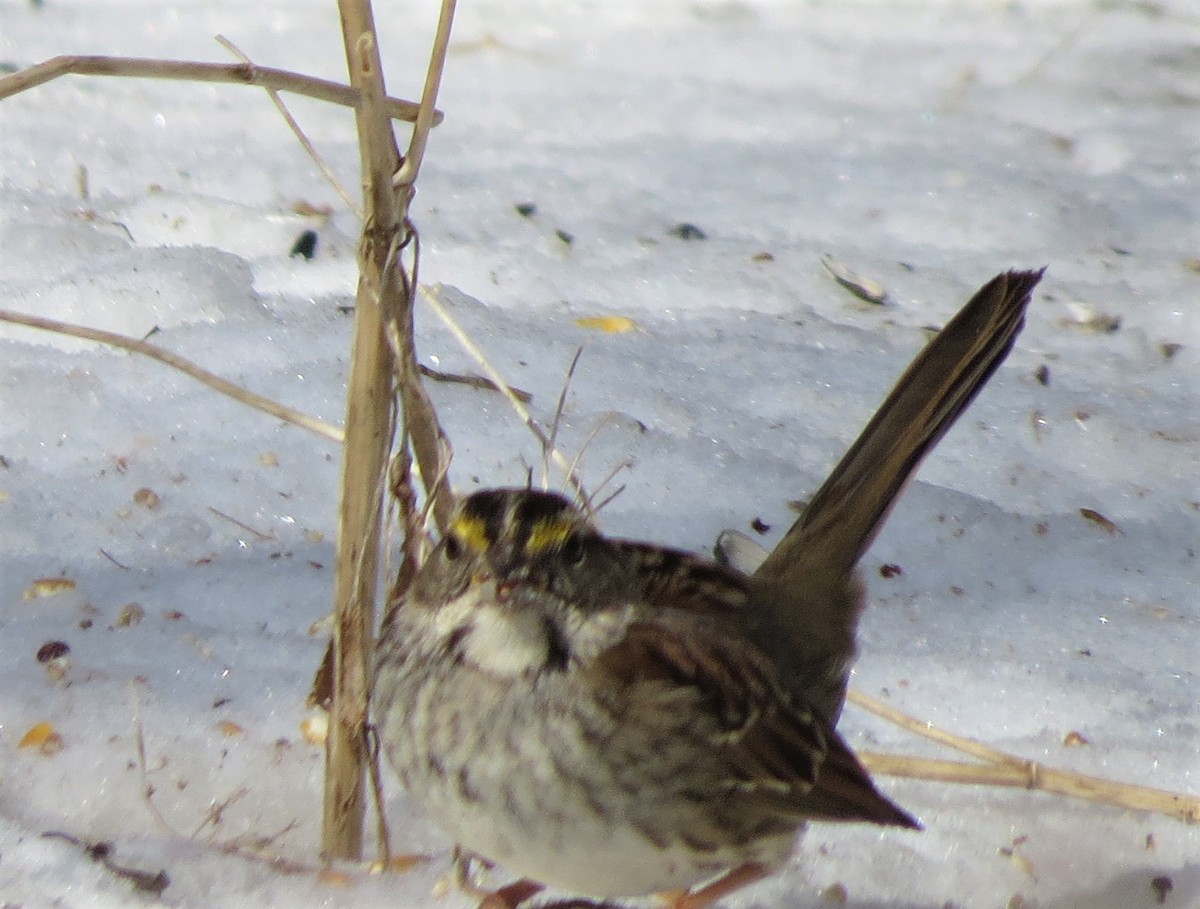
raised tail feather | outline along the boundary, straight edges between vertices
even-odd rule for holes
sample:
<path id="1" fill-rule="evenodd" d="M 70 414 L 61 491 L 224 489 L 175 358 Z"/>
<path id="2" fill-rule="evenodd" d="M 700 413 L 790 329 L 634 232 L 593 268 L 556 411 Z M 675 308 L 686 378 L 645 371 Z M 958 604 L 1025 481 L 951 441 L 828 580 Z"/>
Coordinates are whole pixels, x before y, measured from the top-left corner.
<path id="1" fill-rule="evenodd" d="M 853 571 L 925 455 L 937 444 L 1006 357 L 1022 327 L 1030 296 L 1045 270 L 1003 272 L 984 285 L 914 360 L 859 436 L 782 539 L 752 575 L 759 602 L 767 605 L 760 641 L 792 677 L 792 690 L 807 692 L 811 701 L 814 686 L 823 690 L 821 707 L 832 722 L 840 712 L 848 666 L 854 654 L 855 631 L 863 597 Z"/>

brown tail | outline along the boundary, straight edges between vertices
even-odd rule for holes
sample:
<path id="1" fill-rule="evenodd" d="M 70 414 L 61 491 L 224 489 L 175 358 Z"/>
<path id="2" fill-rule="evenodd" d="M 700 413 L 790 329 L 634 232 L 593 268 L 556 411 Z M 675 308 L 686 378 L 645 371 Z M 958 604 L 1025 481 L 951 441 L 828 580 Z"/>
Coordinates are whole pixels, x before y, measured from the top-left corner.
<path id="1" fill-rule="evenodd" d="M 946 433 L 1011 350 L 1021 328 L 1032 291 L 1045 270 L 1003 272 L 984 285 L 914 360 L 857 439 L 777 546 L 752 575 L 770 609 L 764 620 L 764 638 L 785 633 L 788 647 L 795 646 L 790 657 L 777 646 L 769 646 L 785 670 L 794 665 L 794 690 L 804 690 L 825 679 L 827 715 L 832 722 L 840 711 L 848 665 L 854 654 L 854 633 L 863 598 L 852 572 L 923 458 Z"/>

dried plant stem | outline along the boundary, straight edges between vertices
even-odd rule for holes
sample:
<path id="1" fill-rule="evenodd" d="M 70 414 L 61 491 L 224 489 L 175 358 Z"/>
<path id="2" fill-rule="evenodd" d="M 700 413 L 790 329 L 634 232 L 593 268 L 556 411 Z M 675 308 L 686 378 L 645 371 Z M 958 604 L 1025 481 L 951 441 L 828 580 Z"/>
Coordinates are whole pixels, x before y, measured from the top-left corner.
<path id="1" fill-rule="evenodd" d="M 328 859 L 361 859 L 365 808 L 364 771 L 368 761 L 367 724 L 371 679 L 370 658 L 373 632 L 382 510 L 381 482 L 391 445 L 393 357 L 385 337 L 385 326 L 391 317 L 386 308 L 404 304 L 385 292 L 388 256 L 403 223 L 390 182 L 400 160 L 387 120 L 379 120 L 377 99 L 385 92 L 371 9 L 367 0 L 338 0 L 351 85 L 360 93 L 356 113 L 364 196 L 364 226 L 358 253 L 359 272 L 349 381 L 335 585 L 331 722 L 327 739 L 322 840 L 322 851 Z"/>
<path id="2" fill-rule="evenodd" d="M 407 279 L 404 271 L 394 259 L 390 264 L 389 274 L 404 282 L 406 306 L 398 310 L 389 326 L 388 337 L 392 347 L 397 369 L 397 385 L 403 414 L 406 439 L 412 450 L 417 469 L 427 496 L 427 510 L 432 513 L 438 529 L 444 532 L 447 528 L 454 499 L 449 483 L 448 470 L 452 452 L 449 440 L 441 426 L 431 399 L 421 377 L 422 371 L 415 351 L 413 308 L 418 275 L 419 251 L 419 235 L 408 225 L 413 252 L 411 281 Z M 399 191 L 408 196 L 410 189 Z"/>
<path id="3" fill-rule="evenodd" d="M 0 78 L 0 100 L 69 74 L 193 81 L 250 85 L 302 95 L 348 107 L 357 107 L 360 93 L 354 88 L 334 82 L 278 69 L 257 66 L 251 63 L 225 64 L 87 55 L 63 55 Z M 381 104 L 388 117 L 407 122 L 415 122 L 420 105 L 402 99 L 383 97 Z M 441 119 L 441 113 L 434 111 L 430 118 L 435 126 Z"/>
<path id="4" fill-rule="evenodd" d="M 1200 823 L 1200 797 L 1118 782 L 1049 767 L 995 749 L 937 728 L 858 691 L 852 689 L 846 697 L 850 702 L 903 728 L 986 762 L 977 764 L 866 752 L 858 753 L 868 770 L 877 774 L 950 783 L 1018 787 L 1130 809 L 1155 812 L 1190 823 Z"/>
<path id="5" fill-rule="evenodd" d="M 188 375 L 218 392 L 277 418 L 301 427 L 336 443 L 341 443 L 343 436 L 341 429 L 242 388 L 212 373 L 184 357 L 147 342 L 120 334 L 7 310 L 0 310 L 0 321 L 105 344 L 147 356 Z"/>
<path id="6" fill-rule="evenodd" d="M 357 92 L 356 116 L 364 197 L 364 224 L 359 246 L 359 276 L 350 371 L 335 590 L 331 724 L 328 735 L 322 842 L 326 857 L 358 860 L 361 856 L 365 805 L 365 768 L 368 762 L 367 729 L 383 495 L 394 426 L 393 395 L 397 390 L 402 404 L 405 436 L 411 443 L 427 494 L 433 496 L 435 513 L 444 519 L 451 504 L 442 459 L 448 446 L 420 380 L 412 341 L 414 280 L 405 273 L 401 254 L 416 236 L 406 218 L 428 133 L 435 120 L 434 108 L 454 6 L 452 0 L 445 0 L 407 160 L 403 164 L 392 131 L 373 15 L 369 0 L 338 0 L 350 83 Z"/>

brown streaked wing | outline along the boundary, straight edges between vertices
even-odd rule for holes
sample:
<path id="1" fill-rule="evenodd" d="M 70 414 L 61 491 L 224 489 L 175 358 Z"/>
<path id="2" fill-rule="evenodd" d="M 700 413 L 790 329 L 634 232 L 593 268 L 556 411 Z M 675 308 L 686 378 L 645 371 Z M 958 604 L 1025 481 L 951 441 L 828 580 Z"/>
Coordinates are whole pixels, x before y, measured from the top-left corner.
<path id="1" fill-rule="evenodd" d="M 890 826 L 899 826 L 917 830 L 922 829 L 918 821 L 878 791 L 865 768 L 835 730 L 826 729 L 828 748 L 817 775 L 816 784 L 806 791 L 794 791 L 784 803 L 784 809 L 814 820 L 837 822 L 866 822 Z M 747 741 L 746 747 L 754 749 L 756 745 Z M 768 734 L 768 738 L 780 736 L 778 732 Z"/>
<path id="2" fill-rule="evenodd" d="M 711 746 L 727 764 L 731 789 L 770 813 L 834 821 L 861 821 L 917 828 L 919 824 L 877 791 L 865 770 L 833 729 L 812 712 L 792 706 L 766 656 L 717 623 L 683 617 L 631 623 L 622 641 L 600 655 L 589 670 L 604 675 L 599 684 L 622 686 L 633 698 L 641 693 L 678 709 L 696 709 L 712 724 Z M 689 689 L 697 695 L 682 702 L 678 696 Z"/>

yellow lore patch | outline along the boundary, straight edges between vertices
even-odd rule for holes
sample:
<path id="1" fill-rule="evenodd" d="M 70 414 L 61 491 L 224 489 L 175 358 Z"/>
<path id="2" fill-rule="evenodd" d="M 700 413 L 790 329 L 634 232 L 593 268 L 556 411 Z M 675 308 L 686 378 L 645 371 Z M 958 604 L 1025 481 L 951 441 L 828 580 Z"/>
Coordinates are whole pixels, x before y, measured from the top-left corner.
<path id="1" fill-rule="evenodd" d="M 460 515 L 453 521 L 451 530 L 466 547 L 480 554 L 487 550 L 490 542 L 487 535 L 486 525 L 483 520 L 469 515 Z"/>
<path id="2" fill-rule="evenodd" d="M 527 551 L 531 553 L 537 553 L 548 548 L 561 546 L 576 528 L 575 522 L 558 518 L 548 518 L 538 521 L 532 526 L 526 547 Z"/>

